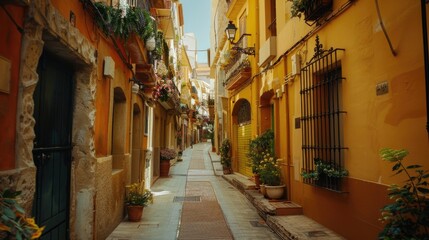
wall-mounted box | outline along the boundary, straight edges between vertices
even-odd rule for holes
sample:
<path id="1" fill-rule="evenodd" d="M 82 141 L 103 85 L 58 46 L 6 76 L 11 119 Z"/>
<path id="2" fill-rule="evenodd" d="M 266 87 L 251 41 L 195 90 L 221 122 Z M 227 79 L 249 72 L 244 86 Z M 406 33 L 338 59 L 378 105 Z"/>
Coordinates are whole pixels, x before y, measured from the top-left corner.
<path id="1" fill-rule="evenodd" d="M 0 92 L 9 93 L 10 91 L 11 71 L 11 64 L 10 60 L 0 56 Z"/>
<path id="2" fill-rule="evenodd" d="M 295 54 L 291 56 L 291 66 L 292 64 L 291 70 L 291 74 L 294 75 L 300 74 L 301 66 L 300 60 L 300 56 L 299 54 Z"/>
<path id="3" fill-rule="evenodd" d="M 105 56 L 107 57 L 104 57 L 104 68 L 103 75 L 112 79 L 114 78 L 115 68 L 115 63 L 113 59 L 109 56 Z"/>

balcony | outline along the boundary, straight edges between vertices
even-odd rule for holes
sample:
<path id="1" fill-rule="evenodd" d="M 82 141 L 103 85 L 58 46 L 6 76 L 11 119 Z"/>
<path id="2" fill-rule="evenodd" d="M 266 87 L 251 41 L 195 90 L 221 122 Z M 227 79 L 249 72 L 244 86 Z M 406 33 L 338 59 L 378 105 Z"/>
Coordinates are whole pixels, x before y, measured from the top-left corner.
<path id="1" fill-rule="evenodd" d="M 271 36 L 273 37 L 270 37 L 264 42 L 259 50 L 259 64 L 260 66 L 264 66 L 266 64 L 276 56 L 276 50 L 277 52 L 276 45 L 276 36 Z"/>
<path id="2" fill-rule="evenodd" d="M 227 90 L 233 90 L 237 88 L 246 82 L 251 76 L 251 70 L 250 63 L 245 54 L 242 54 L 237 52 L 230 58 L 229 63 L 225 68 L 225 78 L 224 85 Z"/>
<path id="3" fill-rule="evenodd" d="M 164 7 L 156 7 L 151 9 L 151 14 L 156 18 L 158 25 L 158 29 L 163 31 L 165 39 L 174 39 L 175 37 L 174 27 L 174 23 L 172 18 L 171 3 L 172 2 L 168 1 L 169 4 L 164 5 Z"/>
<path id="4" fill-rule="evenodd" d="M 138 81 L 145 87 L 150 88 L 155 86 L 156 82 L 156 76 L 152 64 L 148 64 L 143 63 L 139 64 L 136 64 L 135 67 L 135 76 Z"/>
<path id="5" fill-rule="evenodd" d="M 130 55 L 131 63 L 139 64 L 146 63 L 148 62 L 147 49 L 146 51 L 145 45 L 143 41 L 138 35 L 134 34 L 127 40 L 125 48 L 126 47 Z"/>
<path id="6" fill-rule="evenodd" d="M 247 1 L 248 0 L 231 0 L 226 2 L 228 2 L 228 10 L 226 15 L 228 19 L 236 19 L 240 13 L 241 9 L 243 8 Z"/>

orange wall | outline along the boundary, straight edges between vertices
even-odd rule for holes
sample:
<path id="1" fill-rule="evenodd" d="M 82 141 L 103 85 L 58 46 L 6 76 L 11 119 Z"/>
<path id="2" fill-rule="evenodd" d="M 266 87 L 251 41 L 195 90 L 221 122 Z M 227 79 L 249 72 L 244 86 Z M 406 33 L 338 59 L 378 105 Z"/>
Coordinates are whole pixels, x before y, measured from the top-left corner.
<path id="1" fill-rule="evenodd" d="M 0 92 L 0 126 L 2 126 L 2 131 L 0 139 L 0 171 L 12 169 L 15 167 L 15 157 L 16 123 L 18 84 L 20 64 L 21 35 L 19 32 L 3 10 L 0 10 L 0 56 L 1 56 L 7 59 L 12 63 L 11 66 L 10 93 L 6 93 Z M 10 5 L 6 5 L 5 7 L 19 25 L 23 27 L 23 20 L 24 8 Z"/>
<path id="2" fill-rule="evenodd" d="M 359 180 L 352 178 L 345 178 L 346 182 L 344 182 L 345 189 L 345 193 L 338 193 L 304 184 L 300 181 L 293 181 L 292 186 L 292 201 L 293 201 L 303 206 L 304 214 L 320 223 L 339 234 L 350 240 L 377 239 L 378 233 L 382 230 L 383 226 L 379 220 L 380 216 L 380 209 L 388 203 L 387 194 L 387 186 L 375 183 Z"/>
<path id="3" fill-rule="evenodd" d="M 76 15 L 76 26 L 79 30 L 97 49 L 97 61 L 98 67 L 97 76 L 96 107 L 95 130 L 95 148 L 97 157 L 110 155 L 109 142 L 109 132 L 112 130 L 109 128 L 110 98 L 110 93 L 111 85 L 116 82 L 115 86 L 120 86 L 124 92 L 127 100 L 127 123 L 130 123 L 130 117 L 131 95 L 129 79 L 131 74 L 115 50 L 112 41 L 102 33 L 94 23 L 92 16 L 86 11 L 84 11 L 83 4 L 79 1 L 72 1 L 52 0 L 53 4 L 62 14 L 67 19 L 69 19 L 71 11 Z M 103 60 L 106 55 L 112 57 L 115 63 L 115 79 L 111 80 L 103 77 Z M 129 150 L 129 138 L 127 134 L 125 149 Z M 125 52 L 120 41 L 118 39 L 117 42 L 125 56 Z M 128 133 L 129 131 L 130 124 L 127 124 L 126 132 Z"/>

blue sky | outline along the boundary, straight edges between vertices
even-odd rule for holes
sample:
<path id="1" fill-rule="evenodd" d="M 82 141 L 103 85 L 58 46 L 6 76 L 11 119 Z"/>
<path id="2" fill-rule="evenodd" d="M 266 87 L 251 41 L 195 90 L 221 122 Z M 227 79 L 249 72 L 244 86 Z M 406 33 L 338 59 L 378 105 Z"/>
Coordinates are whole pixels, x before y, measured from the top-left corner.
<path id="1" fill-rule="evenodd" d="M 184 20 L 185 28 L 185 33 L 191 32 L 195 33 L 197 40 L 198 50 L 205 50 L 210 48 L 210 39 L 211 5 L 211 0 L 181 0 L 183 7 Z M 203 63 L 207 63 L 207 52 L 198 52 L 198 62 Z"/>

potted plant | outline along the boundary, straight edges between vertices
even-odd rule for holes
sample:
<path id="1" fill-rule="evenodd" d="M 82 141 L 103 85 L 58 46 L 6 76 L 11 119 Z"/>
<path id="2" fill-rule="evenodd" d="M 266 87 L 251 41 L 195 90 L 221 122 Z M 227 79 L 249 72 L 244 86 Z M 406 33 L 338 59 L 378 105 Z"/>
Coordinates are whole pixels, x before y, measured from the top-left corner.
<path id="1" fill-rule="evenodd" d="M 141 219 L 143 211 L 143 208 L 149 204 L 149 203 L 153 203 L 153 195 L 151 191 L 147 189 L 144 188 L 144 181 L 143 181 L 139 183 L 136 183 L 126 186 L 127 190 L 127 193 L 125 201 L 127 208 L 128 217 L 129 221 L 137 222 Z"/>
<path id="2" fill-rule="evenodd" d="M 274 199 L 278 199 L 284 196 L 284 190 L 285 186 L 282 183 L 280 167 L 280 163 L 278 159 L 273 156 L 270 152 L 262 152 L 263 157 L 260 162 L 259 173 L 261 180 L 265 187 L 266 194 L 269 198 Z"/>
<path id="3" fill-rule="evenodd" d="M 35 222 L 34 218 L 30 218 L 26 217 L 25 211 L 22 207 L 18 202 L 17 198 L 21 193 L 21 191 L 15 191 L 7 189 L 0 192 L 0 210 L 1 214 L 0 223 L 0 239 L 35 239 L 39 238 L 42 234 L 44 227 L 39 227 Z"/>
<path id="4" fill-rule="evenodd" d="M 308 180 L 308 182 L 322 187 L 328 187 L 329 183 L 336 181 L 338 184 L 333 185 L 339 187 L 339 181 L 342 178 L 348 176 L 348 172 L 346 169 L 339 167 L 334 163 L 330 163 L 319 158 L 315 158 L 314 163 L 315 167 L 314 170 L 302 170 L 301 175 L 304 179 Z"/>
<path id="5" fill-rule="evenodd" d="M 305 16 L 305 20 L 308 21 L 314 21 L 318 19 L 323 16 L 325 12 L 331 8 L 332 8 L 332 0 L 289 0 L 292 1 L 291 12 L 291 17 L 299 17 L 299 19 L 303 13 Z"/>
<path id="6" fill-rule="evenodd" d="M 161 177 L 167 177 L 169 176 L 170 164 L 170 160 L 175 158 L 177 155 L 176 150 L 167 148 L 160 150 L 160 156 L 161 164 L 160 162 L 161 167 L 160 171 Z"/>
<path id="7" fill-rule="evenodd" d="M 260 188 L 260 183 L 259 179 L 260 179 L 259 169 L 260 163 L 264 157 L 264 154 L 267 153 L 274 155 L 274 132 L 270 129 L 269 129 L 261 135 L 250 141 L 249 145 L 249 149 L 247 155 L 250 161 L 249 164 L 252 168 L 252 172 L 254 173 L 254 176 L 256 188 Z"/>
<path id="8" fill-rule="evenodd" d="M 220 150 L 221 158 L 221 163 L 223 167 L 223 170 L 224 174 L 229 174 L 232 172 L 231 167 L 231 144 L 229 139 L 224 139 L 221 146 Z"/>

